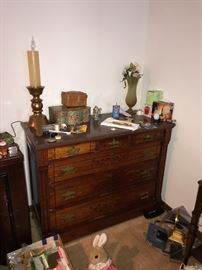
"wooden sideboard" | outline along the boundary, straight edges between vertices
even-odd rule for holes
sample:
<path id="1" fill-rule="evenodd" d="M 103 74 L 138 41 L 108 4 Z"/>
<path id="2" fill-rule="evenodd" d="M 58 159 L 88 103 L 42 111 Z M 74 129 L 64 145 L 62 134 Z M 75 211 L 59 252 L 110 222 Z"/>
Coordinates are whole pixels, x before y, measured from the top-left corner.
<path id="1" fill-rule="evenodd" d="M 23 160 L 23 156 L 20 150 L 16 156 L 0 159 L 0 236 L 0 264 L 6 264 L 6 254 L 16 249 L 21 247 L 22 244 L 31 244 L 31 230 L 29 214 L 29 208 L 27 198 L 26 184 L 25 180 Z"/>
<path id="2" fill-rule="evenodd" d="M 161 194 L 168 143 L 169 143 L 174 123 L 163 123 L 155 124 L 155 128 L 149 129 L 145 128 L 141 128 L 135 131 L 130 131 L 123 129 L 119 129 L 113 130 L 109 127 L 101 126 L 100 122 L 110 115 L 103 114 L 100 120 L 95 122 L 92 118 L 89 124 L 87 133 L 83 134 L 62 135 L 62 139 L 54 143 L 48 143 L 48 136 L 36 137 L 32 131 L 27 127 L 26 123 L 22 124 L 25 131 L 29 156 L 31 185 L 33 205 L 40 221 L 43 236 L 48 236 L 58 232 L 64 242 L 75 239 L 82 236 L 134 217 L 140 215 L 145 211 L 151 210 L 162 205 Z M 142 117 L 142 121 L 146 122 L 151 121 L 147 118 Z"/>

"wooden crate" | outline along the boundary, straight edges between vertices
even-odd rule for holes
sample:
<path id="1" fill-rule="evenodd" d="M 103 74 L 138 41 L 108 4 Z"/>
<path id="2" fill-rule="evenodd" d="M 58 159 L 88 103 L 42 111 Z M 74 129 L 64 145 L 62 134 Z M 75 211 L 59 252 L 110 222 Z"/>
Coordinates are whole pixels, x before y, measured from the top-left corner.
<path id="1" fill-rule="evenodd" d="M 87 104 L 87 94 L 83 92 L 79 91 L 69 91 L 67 92 L 61 92 L 61 96 L 62 104 L 67 107 L 79 107 L 86 106 Z"/>

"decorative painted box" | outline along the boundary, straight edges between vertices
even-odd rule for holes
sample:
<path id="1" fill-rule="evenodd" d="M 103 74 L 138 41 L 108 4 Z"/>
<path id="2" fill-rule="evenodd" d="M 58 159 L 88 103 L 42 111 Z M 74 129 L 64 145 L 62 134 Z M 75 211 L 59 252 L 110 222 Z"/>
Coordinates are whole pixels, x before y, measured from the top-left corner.
<path id="1" fill-rule="evenodd" d="M 90 116 L 90 107 L 82 107 L 68 108 L 65 106 L 61 106 L 63 105 L 59 106 L 50 106 L 49 109 L 49 119 L 50 123 L 64 124 L 69 125 L 75 125 L 89 122 Z"/>

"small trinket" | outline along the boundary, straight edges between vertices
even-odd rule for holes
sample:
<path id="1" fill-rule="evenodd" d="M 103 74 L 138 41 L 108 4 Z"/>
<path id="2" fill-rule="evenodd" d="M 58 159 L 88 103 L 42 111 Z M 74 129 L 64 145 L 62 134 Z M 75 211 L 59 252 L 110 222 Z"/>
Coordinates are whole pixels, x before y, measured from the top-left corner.
<path id="1" fill-rule="evenodd" d="M 100 108 L 97 107 L 99 106 L 95 106 L 93 109 L 93 116 L 94 120 L 97 120 L 95 121 L 99 120 L 102 109 Z"/>
<path id="2" fill-rule="evenodd" d="M 8 154 L 8 148 L 6 142 L 6 141 L 1 140 L 0 143 L 0 155 L 2 158 L 6 158 Z"/>
<path id="3" fill-rule="evenodd" d="M 115 119 L 119 119 L 120 109 L 120 105 L 116 105 L 118 104 L 114 105 L 113 104 L 112 113 L 112 117 Z"/>
<path id="4" fill-rule="evenodd" d="M 49 143 L 53 143 L 57 141 L 55 140 L 57 139 L 53 138 L 50 137 L 47 141 Z"/>
<path id="5" fill-rule="evenodd" d="M 59 134 L 55 136 L 56 141 L 57 140 L 61 140 L 62 136 L 61 138 L 61 134 L 60 136 Z"/>

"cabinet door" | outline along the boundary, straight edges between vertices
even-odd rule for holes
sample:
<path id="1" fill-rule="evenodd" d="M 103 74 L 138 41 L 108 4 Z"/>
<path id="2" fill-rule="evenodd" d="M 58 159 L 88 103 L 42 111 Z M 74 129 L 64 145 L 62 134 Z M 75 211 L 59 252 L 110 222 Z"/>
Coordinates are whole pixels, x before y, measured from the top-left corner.
<path id="1" fill-rule="evenodd" d="M 0 240 L 0 257 L 1 263 L 6 263 L 6 254 L 11 251 L 21 247 L 22 244 L 30 244 L 31 240 L 31 232 L 29 214 L 25 180 L 23 163 L 17 157 L 15 161 L 11 160 L 7 160 L 5 166 L 1 166 L 0 179 Z"/>
<path id="2" fill-rule="evenodd" d="M 0 263 L 5 265 L 6 261 L 6 256 L 7 252 L 12 250 L 12 246 L 14 249 L 16 241 L 15 238 L 13 222 L 12 215 L 12 207 L 10 203 L 10 193 L 9 188 L 8 177 L 7 173 L 2 172 L 1 174 L 0 172 L 0 230 L 1 234 L 0 239 L 1 237 L 0 246 Z"/>
<path id="3" fill-rule="evenodd" d="M 26 186 L 24 172 L 23 164 L 22 163 L 16 164 L 12 166 L 12 170 L 9 171 L 9 182 L 11 197 L 13 212 L 13 217 L 15 226 L 16 242 L 17 246 L 20 246 L 22 244 L 28 244 L 31 242 L 30 231 L 31 231 L 30 226 L 29 210 L 27 198 Z"/>

